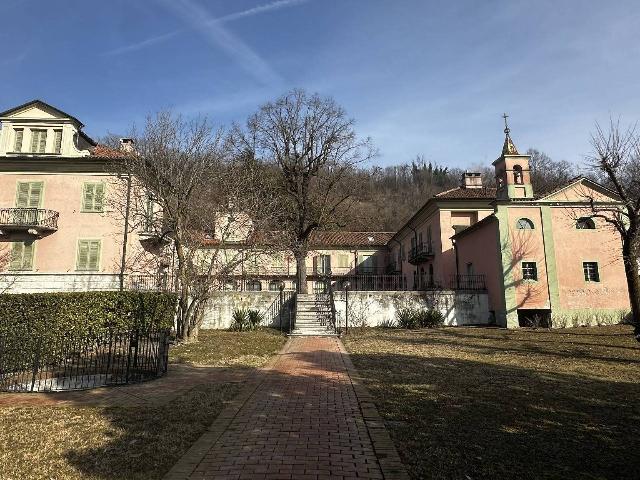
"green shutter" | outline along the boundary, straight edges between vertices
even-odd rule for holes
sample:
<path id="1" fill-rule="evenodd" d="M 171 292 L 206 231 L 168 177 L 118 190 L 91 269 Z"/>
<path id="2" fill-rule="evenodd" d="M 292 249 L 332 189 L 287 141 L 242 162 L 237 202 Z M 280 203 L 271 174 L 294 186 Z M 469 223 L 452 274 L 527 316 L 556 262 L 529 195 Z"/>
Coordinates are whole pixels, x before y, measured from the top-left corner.
<path id="1" fill-rule="evenodd" d="M 15 131 L 15 135 L 14 152 L 21 152 L 22 150 L 23 136 L 24 130 L 22 129 L 16 129 Z"/>
<path id="2" fill-rule="evenodd" d="M 12 247 L 9 269 L 12 270 L 33 270 L 33 260 L 35 243 L 13 242 Z"/>
<path id="3" fill-rule="evenodd" d="M 22 268 L 22 270 L 32 270 L 33 264 L 34 242 L 29 244 L 23 244 Z"/>
<path id="4" fill-rule="evenodd" d="M 11 257 L 9 266 L 10 270 L 20 270 L 22 263 L 22 253 L 24 244 L 20 242 L 14 242 L 12 245 Z"/>
<path id="5" fill-rule="evenodd" d="M 38 136 L 39 138 L 38 130 L 31 130 L 31 150 L 29 150 L 33 153 L 37 153 L 38 141 Z"/>
<path id="6" fill-rule="evenodd" d="M 85 183 L 83 186 L 83 203 L 82 210 L 86 212 L 102 212 L 104 207 L 104 197 L 105 187 L 104 183 Z"/>
<path id="7" fill-rule="evenodd" d="M 88 270 L 99 270 L 99 264 L 101 245 L 101 241 L 90 241 L 89 243 L 89 247 Z"/>
<path id="8" fill-rule="evenodd" d="M 78 240 L 77 266 L 77 270 L 83 270 L 94 271 L 99 269 L 101 246 L 101 240 Z"/>
<path id="9" fill-rule="evenodd" d="M 41 206 L 42 195 L 43 189 L 43 182 L 30 182 L 30 188 L 28 204 L 29 208 L 37 208 Z"/>
<path id="10" fill-rule="evenodd" d="M 62 130 L 55 130 L 54 133 L 54 152 L 59 154 L 61 151 L 62 134 Z"/>
<path id="11" fill-rule="evenodd" d="M 39 133 L 39 146 L 38 153 L 43 153 L 45 152 L 46 144 L 47 131 L 42 129 Z"/>
<path id="12" fill-rule="evenodd" d="M 17 188 L 16 205 L 17 208 L 39 208 L 42 202 L 43 186 L 44 188 L 43 182 L 18 182 Z"/>
<path id="13" fill-rule="evenodd" d="M 18 182 L 17 186 L 16 207 L 19 208 L 28 208 L 30 186 L 29 182 Z"/>

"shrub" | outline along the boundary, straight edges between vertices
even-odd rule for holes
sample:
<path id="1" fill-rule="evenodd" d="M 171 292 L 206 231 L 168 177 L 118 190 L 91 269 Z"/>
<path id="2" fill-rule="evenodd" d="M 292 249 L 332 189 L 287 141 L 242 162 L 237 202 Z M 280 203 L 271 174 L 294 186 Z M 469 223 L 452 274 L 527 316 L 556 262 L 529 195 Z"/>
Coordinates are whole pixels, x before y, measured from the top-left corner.
<path id="1" fill-rule="evenodd" d="M 416 310 L 410 307 L 403 307 L 397 310 L 396 315 L 397 323 L 400 328 L 409 329 L 414 329 L 418 327 L 417 320 Z"/>
<path id="2" fill-rule="evenodd" d="M 264 316 L 257 310 L 251 309 L 247 311 L 247 328 L 251 330 L 256 330 L 262 322 Z"/>
<path id="3" fill-rule="evenodd" d="M 424 328 L 434 328 L 440 326 L 444 323 L 444 316 L 439 310 L 433 309 L 424 309 L 408 307 L 403 307 L 397 310 L 396 315 L 397 325 L 401 328 L 409 329 Z"/>
<path id="4" fill-rule="evenodd" d="M 420 328 L 434 328 L 440 326 L 444 324 L 444 316 L 439 310 L 433 309 L 426 310 L 419 310 L 417 313 L 417 322 Z"/>
<path id="5" fill-rule="evenodd" d="M 55 358 L 63 342 L 69 344 L 77 343 L 82 344 L 89 338 L 106 334 L 111 329 L 118 331 L 127 331 L 135 329 L 145 330 L 154 328 L 167 329 L 173 327 L 176 301 L 176 296 L 172 294 L 151 292 L 73 292 L 69 293 L 8 294 L 0 294 L 0 340 L 7 358 L 11 357 L 17 362 L 32 358 L 37 351 L 40 356 Z M 15 369 L 20 366 L 16 362 Z"/>
<path id="6" fill-rule="evenodd" d="M 232 323 L 229 328 L 230 331 L 242 331 L 247 327 L 248 323 L 248 311 L 245 309 L 235 309 L 232 316 Z"/>

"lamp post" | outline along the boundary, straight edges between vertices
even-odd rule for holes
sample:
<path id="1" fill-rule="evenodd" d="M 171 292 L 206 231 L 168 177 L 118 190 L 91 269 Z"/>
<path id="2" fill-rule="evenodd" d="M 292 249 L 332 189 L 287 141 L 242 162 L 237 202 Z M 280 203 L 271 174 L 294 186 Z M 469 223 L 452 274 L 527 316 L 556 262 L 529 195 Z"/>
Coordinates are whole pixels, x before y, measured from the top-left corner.
<path id="1" fill-rule="evenodd" d="M 279 329 L 281 333 L 282 331 L 282 319 L 283 297 L 283 293 L 285 286 L 284 282 L 280 281 L 278 286 L 279 292 L 279 306 L 278 310 L 279 322 Z"/>
<path id="2" fill-rule="evenodd" d="M 348 292 L 352 284 L 348 281 L 344 283 L 345 297 L 345 334 L 348 334 Z"/>

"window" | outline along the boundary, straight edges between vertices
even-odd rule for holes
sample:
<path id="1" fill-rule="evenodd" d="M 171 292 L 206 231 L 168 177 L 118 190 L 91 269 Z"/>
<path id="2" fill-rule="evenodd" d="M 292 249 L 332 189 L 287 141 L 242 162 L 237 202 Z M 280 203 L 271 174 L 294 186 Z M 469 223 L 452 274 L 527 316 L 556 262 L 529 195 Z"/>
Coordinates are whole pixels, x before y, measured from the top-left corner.
<path id="1" fill-rule="evenodd" d="M 576 222 L 576 228 L 579 229 L 595 229 L 595 223 L 592 218 L 586 217 L 581 217 L 583 218 L 579 218 Z"/>
<path id="2" fill-rule="evenodd" d="M 17 186 L 16 203 L 16 208 L 38 208 L 42 206 L 43 182 L 18 182 Z"/>
<path id="3" fill-rule="evenodd" d="M 99 182 L 95 183 L 84 183 L 83 188 L 82 211 L 85 212 L 103 212 L 104 206 L 104 183 Z"/>
<path id="4" fill-rule="evenodd" d="M 522 276 L 523 280 L 527 280 L 536 281 L 538 280 L 537 270 L 537 266 L 536 262 L 522 262 Z"/>
<path id="5" fill-rule="evenodd" d="M 10 259 L 9 270 L 33 270 L 33 260 L 35 243 L 13 242 Z"/>
<path id="6" fill-rule="evenodd" d="M 429 264 L 428 271 L 429 278 L 428 276 L 429 287 L 434 285 L 434 273 L 433 264 Z"/>
<path id="7" fill-rule="evenodd" d="M 313 258 L 313 269 L 316 274 L 331 274 L 331 255 L 322 255 L 322 254 Z"/>
<path id="8" fill-rule="evenodd" d="M 54 153 L 59 154 L 61 153 L 62 135 L 62 130 L 54 130 Z"/>
<path id="9" fill-rule="evenodd" d="M 522 167 L 518 165 L 513 166 L 513 170 L 514 184 L 523 184 L 523 178 Z"/>
<path id="10" fill-rule="evenodd" d="M 339 254 L 337 259 L 338 261 L 338 266 L 339 268 L 348 269 L 350 266 L 350 255 L 348 254 Z"/>
<path id="11" fill-rule="evenodd" d="M 358 269 L 357 269 L 359 273 L 368 274 L 373 274 L 375 270 L 375 257 L 370 254 L 366 254 L 362 255 L 358 255 Z"/>
<path id="12" fill-rule="evenodd" d="M 583 269 L 585 281 L 590 282 L 599 282 L 600 280 L 598 266 L 598 262 L 583 262 Z"/>
<path id="13" fill-rule="evenodd" d="M 14 152 L 20 152 L 22 151 L 22 147 L 24 130 L 22 129 L 15 129 L 14 132 L 15 135 L 14 139 Z"/>
<path id="14" fill-rule="evenodd" d="M 280 282 L 275 280 L 271 281 L 270 280 L 268 287 L 269 291 L 279 291 L 280 287 Z"/>
<path id="15" fill-rule="evenodd" d="M 532 221 L 530 219 L 526 218 L 521 218 L 517 221 L 516 228 L 518 229 L 527 230 L 534 229 L 534 225 Z"/>
<path id="16" fill-rule="evenodd" d="M 247 282 L 247 291 L 260 291 L 262 290 L 262 286 L 260 281 L 258 280 L 255 280 Z"/>
<path id="17" fill-rule="evenodd" d="M 432 241 L 432 230 L 431 226 L 428 226 L 427 233 L 427 242 L 429 249 L 431 249 Z"/>
<path id="18" fill-rule="evenodd" d="M 47 130 L 41 129 L 43 130 L 31 129 L 31 153 L 45 153 L 46 144 Z"/>
<path id="19" fill-rule="evenodd" d="M 101 249 L 101 240 L 78 240 L 77 260 L 76 269 L 82 271 L 95 271 L 99 270 Z"/>
<path id="20" fill-rule="evenodd" d="M 471 276 L 475 274 L 474 266 L 473 263 L 467 263 L 466 265 L 466 269 L 467 275 Z"/>

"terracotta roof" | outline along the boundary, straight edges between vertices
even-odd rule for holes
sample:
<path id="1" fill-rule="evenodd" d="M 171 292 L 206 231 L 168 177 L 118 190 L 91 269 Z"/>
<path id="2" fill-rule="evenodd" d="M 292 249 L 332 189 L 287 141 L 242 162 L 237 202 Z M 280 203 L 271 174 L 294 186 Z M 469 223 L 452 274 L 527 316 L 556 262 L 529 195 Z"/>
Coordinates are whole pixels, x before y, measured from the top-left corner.
<path id="1" fill-rule="evenodd" d="M 464 188 L 459 187 L 445 191 L 435 195 L 435 199 L 496 199 L 496 189 L 487 187 L 477 188 Z"/>
<path id="2" fill-rule="evenodd" d="M 395 232 L 360 232 L 338 231 L 314 231 L 311 235 L 309 241 L 310 245 L 316 247 L 322 246 L 333 247 L 345 246 L 352 247 L 381 246 L 385 246 Z"/>
<path id="3" fill-rule="evenodd" d="M 119 150 L 104 146 L 105 145 L 97 145 L 91 149 L 91 156 L 95 157 L 116 159 L 123 158 L 123 152 Z"/>

